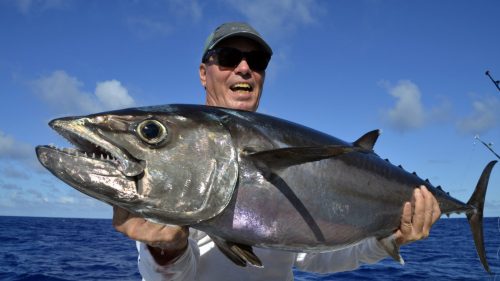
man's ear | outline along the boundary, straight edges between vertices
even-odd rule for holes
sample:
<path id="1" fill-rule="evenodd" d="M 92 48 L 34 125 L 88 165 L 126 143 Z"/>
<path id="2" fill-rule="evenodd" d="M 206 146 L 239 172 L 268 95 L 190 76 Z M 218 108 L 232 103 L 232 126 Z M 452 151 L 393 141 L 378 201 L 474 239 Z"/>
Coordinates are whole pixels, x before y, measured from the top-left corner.
<path id="1" fill-rule="evenodd" d="M 200 81 L 203 87 L 206 88 L 206 71 L 207 73 L 206 65 L 203 63 L 201 63 L 199 69 L 199 71 Z"/>

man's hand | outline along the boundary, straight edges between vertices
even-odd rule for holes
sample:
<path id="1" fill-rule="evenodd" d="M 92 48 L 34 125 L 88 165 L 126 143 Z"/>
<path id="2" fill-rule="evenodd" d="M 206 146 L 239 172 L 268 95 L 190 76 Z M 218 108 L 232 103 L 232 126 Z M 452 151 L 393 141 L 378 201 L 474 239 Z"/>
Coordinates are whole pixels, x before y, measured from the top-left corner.
<path id="1" fill-rule="evenodd" d="M 188 245 L 188 240 L 189 230 L 187 227 L 162 225 L 149 222 L 142 218 L 130 213 L 122 208 L 114 206 L 113 209 L 113 225 L 116 230 L 124 234 L 134 240 L 146 243 L 153 257 L 159 265 L 165 265 L 174 261 L 185 251 Z"/>
<path id="2" fill-rule="evenodd" d="M 395 240 L 398 245 L 402 245 L 426 238 L 428 237 L 432 226 L 439 218 L 441 214 L 438 202 L 432 194 L 425 186 L 420 186 L 420 188 L 416 188 L 413 195 L 414 207 L 414 211 L 412 214 L 412 206 L 410 202 L 406 202 L 404 206 L 400 227 L 395 234 Z"/>

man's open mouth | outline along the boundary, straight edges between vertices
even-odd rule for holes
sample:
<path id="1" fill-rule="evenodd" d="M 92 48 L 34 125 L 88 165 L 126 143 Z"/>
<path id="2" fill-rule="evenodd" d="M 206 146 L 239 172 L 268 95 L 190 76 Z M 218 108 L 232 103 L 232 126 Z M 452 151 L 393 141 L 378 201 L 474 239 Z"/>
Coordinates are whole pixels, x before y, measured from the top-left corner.
<path id="1" fill-rule="evenodd" d="M 236 83 L 230 87 L 231 90 L 235 92 L 250 92 L 254 89 L 253 88 L 250 84 L 246 83 Z"/>

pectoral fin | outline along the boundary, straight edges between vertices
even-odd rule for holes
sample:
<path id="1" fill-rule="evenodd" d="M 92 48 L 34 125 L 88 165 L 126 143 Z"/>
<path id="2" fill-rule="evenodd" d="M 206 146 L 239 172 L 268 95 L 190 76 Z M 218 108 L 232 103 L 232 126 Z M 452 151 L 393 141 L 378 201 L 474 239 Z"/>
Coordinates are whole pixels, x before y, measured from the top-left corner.
<path id="1" fill-rule="evenodd" d="M 304 163 L 317 161 L 356 151 L 364 151 L 364 148 L 360 147 L 337 145 L 328 145 L 324 146 L 304 147 L 294 147 L 284 148 L 254 152 L 251 150 L 244 150 L 245 156 L 252 158 L 259 168 L 267 168 L 274 171 L 283 169 L 290 166 L 302 164 Z"/>
<path id="2" fill-rule="evenodd" d="M 253 253 L 252 247 L 248 245 L 240 244 L 225 240 L 219 237 L 215 236 L 210 236 L 211 239 L 226 256 L 228 258 L 232 261 L 239 266 L 245 267 L 249 264 L 256 267 L 263 267 L 262 263 L 258 257 Z"/>
<path id="3" fill-rule="evenodd" d="M 393 235 L 390 236 L 379 240 L 379 241 L 388 254 L 396 261 L 400 263 L 402 265 L 404 265 L 404 261 L 400 254 L 399 247 L 396 242 L 393 236 Z"/>

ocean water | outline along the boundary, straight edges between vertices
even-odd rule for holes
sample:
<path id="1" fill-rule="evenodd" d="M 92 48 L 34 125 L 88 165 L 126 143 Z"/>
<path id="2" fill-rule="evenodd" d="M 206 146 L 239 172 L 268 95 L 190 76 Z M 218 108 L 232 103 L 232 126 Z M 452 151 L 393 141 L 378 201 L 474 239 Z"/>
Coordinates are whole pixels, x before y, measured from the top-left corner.
<path id="1" fill-rule="evenodd" d="M 0 280 L 141 280 L 137 269 L 135 243 L 115 231 L 109 219 L 79 219 L 16 217 L 0 217 Z M 331 274 L 315 274 L 295 271 L 296 281 L 315 280 L 487 280 L 500 281 L 500 218 L 484 218 L 486 254 L 493 274 L 487 274 L 483 269 L 476 254 L 466 219 L 441 219 L 436 223 L 429 238 L 403 247 L 401 252 L 406 263 L 403 267 L 390 259 L 386 259 L 375 265 L 365 265 L 356 271 Z"/>

